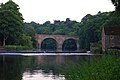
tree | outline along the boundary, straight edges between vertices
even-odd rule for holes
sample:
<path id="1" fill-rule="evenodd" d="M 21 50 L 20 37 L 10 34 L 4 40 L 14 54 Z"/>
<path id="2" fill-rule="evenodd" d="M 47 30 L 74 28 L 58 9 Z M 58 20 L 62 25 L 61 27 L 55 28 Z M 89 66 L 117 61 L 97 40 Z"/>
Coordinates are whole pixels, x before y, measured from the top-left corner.
<path id="1" fill-rule="evenodd" d="M 112 16 L 109 18 L 110 19 L 105 22 L 107 23 L 104 23 L 103 27 L 109 27 L 113 26 L 111 27 L 115 26 L 119 27 L 120 25 L 120 0 L 111 0 L 116 9 L 113 13 L 112 11 Z"/>
<path id="2" fill-rule="evenodd" d="M 2 5 L 0 9 L 0 35 L 2 35 L 2 42 L 4 47 L 6 43 L 6 41 L 8 38 L 12 38 L 16 39 L 16 38 L 20 37 L 21 33 L 22 35 L 23 24 L 23 20 L 22 15 L 19 11 L 19 6 L 11 0 L 9 0 L 7 3 L 3 4 Z"/>
<path id="3" fill-rule="evenodd" d="M 21 42 L 20 45 L 25 46 L 27 46 L 30 50 L 32 48 L 32 44 L 31 37 L 30 36 L 22 35 L 20 41 Z"/>
<path id="4" fill-rule="evenodd" d="M 116 8 L 116 11 L 120 11 L 120 0 L 111 0 L 113 4 Z"/>
<path id="5" fill-rule="evenodd" d="M 27 24 L 25 24 L 23 29 L 23 33 L 27 36 L 29 36 L 33 38 L 35 36 L 36 32 L 34 28 L 34 27 L 31 26 Z"/>
<path id="6" fill-rule="evenodd" d="M 90 43 L 94 43 L 100 41 L 101 40 L 102 26 L 106 21 L 107 20 L 108 20 L 111 15 L 112 14 L 107 12 L 101 13 L 100 12 L 96 15 L 91 15 L 89 14 L 84 17 L 81 21 L 79 25 L 75 27 L 76 32 L 75 33 L 79 36 L 80 40 L 80 49 L 85 49 L 89 50 L 90 48 Z"/>

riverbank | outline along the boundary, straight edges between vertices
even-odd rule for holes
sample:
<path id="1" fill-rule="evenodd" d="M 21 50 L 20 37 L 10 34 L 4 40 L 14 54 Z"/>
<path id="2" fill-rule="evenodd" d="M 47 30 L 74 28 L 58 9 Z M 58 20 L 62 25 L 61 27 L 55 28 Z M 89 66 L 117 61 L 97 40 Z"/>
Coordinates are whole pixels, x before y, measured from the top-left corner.
<path id="1" fill-rule="evenodd" d="M 65 76 L 66 80 L 119 80 L 120 78 L 120 67 L 119 69 L 120 65 L 120 57 L 115 55 L 104 55 L 100 58 L 91 60 L 89 63 L 85 62 L 82 64 L 74 64 L 73 66 L 70 62 L 70 64 L 67 64 L 66 65 L 65 70 L 64 68 L 65 72 L 64 70 L 65 73 L 63 73 Z M 72 65 L 70 66 L 67 67 L 67 65 L 70 65 L 71 64 Z"/>
<path id="2" fill-rule="evenodd" d="M 0 52 L 6 52 L 6 49 L 0 46 Z"/>

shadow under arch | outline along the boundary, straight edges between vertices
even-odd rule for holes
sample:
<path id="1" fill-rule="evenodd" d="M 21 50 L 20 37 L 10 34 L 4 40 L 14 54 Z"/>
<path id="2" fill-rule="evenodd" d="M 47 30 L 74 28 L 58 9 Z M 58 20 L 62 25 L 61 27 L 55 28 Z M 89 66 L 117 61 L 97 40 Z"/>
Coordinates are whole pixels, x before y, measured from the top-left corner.
<path id="1" fill-rule="evenodd" d="M 63 43 L 62 47 L 62 51 L 76 51 L 77 49 L 77 41 L 74 39 L 66 39 Z"/>
<path id="2" fill-rule="evenodd" d="M 57 49 L 57 41 L 55 39 L 51 38 L 46 38 L 42 41 L 41 46 L 41 50 L 44 51 L 56 51 Z"/>

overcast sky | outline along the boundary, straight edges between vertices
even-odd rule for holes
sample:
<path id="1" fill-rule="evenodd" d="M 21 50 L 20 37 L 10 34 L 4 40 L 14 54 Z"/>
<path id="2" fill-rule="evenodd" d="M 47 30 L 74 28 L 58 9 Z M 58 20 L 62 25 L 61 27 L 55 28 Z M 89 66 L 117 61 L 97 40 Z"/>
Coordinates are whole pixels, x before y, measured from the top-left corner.
<path id="1" fill-rule="evenodd" d="M 70 18 L 71 20 L 75 20 L 79 22 L 80 22 L 83 17 L 88 14 L 92 14 L 92 15 L 96 14 L 100 11 L 103 12 L 107 12 L 112 11 L 114 10 L 114 6 L 112 5 L 111 0 L 13 0 L 15 3 L 19 5 L 20 9 L 20 11 L 23 15 L 24 20 L 25 22 L 29 22 L 34 21 L 38 23 L 43 23 L 47 21 L 49 21 L 53 22 L 54 20 L 58 20 L 65 21 L 66 18 Z M 0 3 L 4 3 L 8 1 L 9 0 L 0 0 Z"/>

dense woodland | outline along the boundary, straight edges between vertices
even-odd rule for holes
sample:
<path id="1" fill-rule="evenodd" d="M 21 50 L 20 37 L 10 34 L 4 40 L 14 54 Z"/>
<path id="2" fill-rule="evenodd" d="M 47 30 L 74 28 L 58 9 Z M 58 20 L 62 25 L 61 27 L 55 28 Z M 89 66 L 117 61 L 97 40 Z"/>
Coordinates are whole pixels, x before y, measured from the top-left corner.
<path id="1" fill-rule="evenodd" d="M 4 46 L 9 45 L 11 45 L 12 47 L 12 48 L 17 46 L 12 46 L 12 45 L 16 45 L 21 47 L 19 48 L 32 48 L 32 44 L 31 37 L 24 34 L 23 29 L 24 31 L 24 23 L 23 19 L 24 20 L 22 15 L 19 11 L 20 8 L 19 7 L 16 3 L 11 0 L 10 0 L 4 4 L 2 4 L 4 3 L 0 4 L 0 45 Z"/>
<path id="2" fill-rule="evenodd" d="M 0 6 L 0 45 L 4 45 L 2 46 L 9 45 L 15 45 L 28 46 L 32 46 L 33 43 L 33 47 L 35 47 L 35 42 L 36 44 L 35 38 L 35 34 L 39 34 L 60 35 L 77 36 L 80 38 L 79 42 L 80 46 L 80 50 L 81 49 L 89 50 L 90 48 L 90 44 L 93 43 L 101 42 L 101 32 L 103 27 L 106 26 L 110 26 L 119 25 L 120 21 L 119 13 L 120 11 L 120 1 L 118 0 L 111 0 L 116 9 L 115 11 L 111 12 L 99 12 L 95 15 L 88 14 L 84 17 L 82 18 L 80 22 L 70 20 L 70 18 L 66 18 L 66 20 L 65 21 L 55 20 L 54 19 L 54 23 L 49 22 L 51 21 L 46 21 L 45 23 L 41 24 L 38 23 L 33 21 L 30 23 L 25 23 L 21 13 L 19 11 L 19 6 L 11 0 L 10 0 L 4 4 L 2 3 Z M 55 44 L 53 40 L 49 40 L 42 44 L 46 46 L 46 48 L 52 49 L 51 48 L 51 47 L 56 48 Z M 75 49 L 74 45 L 72 45 L 75 42 L 70 40 L 71 41 L 66 42 L 66 44 L 64 44 L 64 48 L 68 49 Z M 71 45 L 67 45 L 67 44 L 71 44 Z M 49 46 L 46 45 L 49 44 Z M 55 45 L 50 45 L 53 44 Z M 32 39 L 32 42 L 31 41 Z"/>

